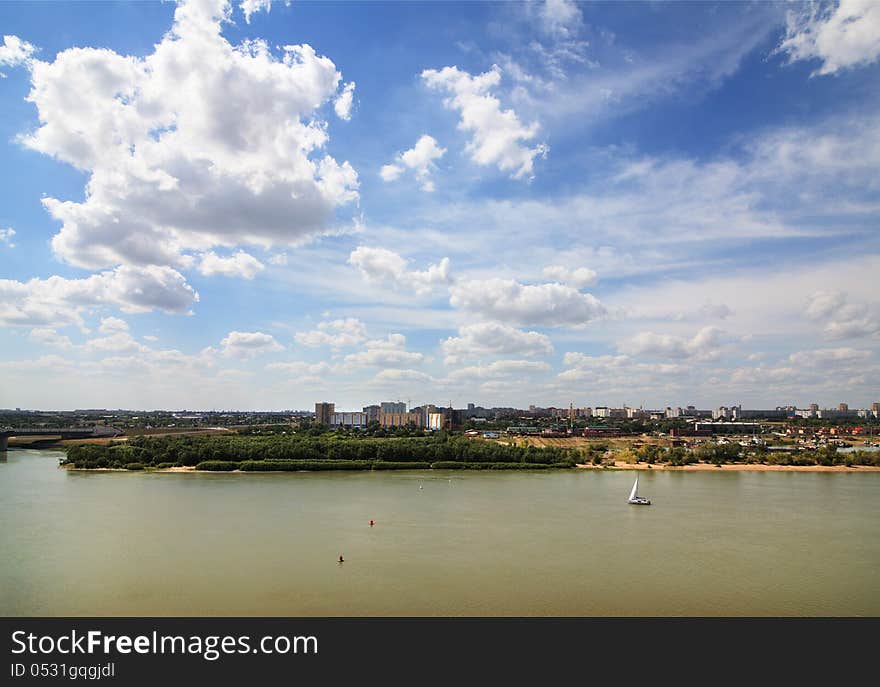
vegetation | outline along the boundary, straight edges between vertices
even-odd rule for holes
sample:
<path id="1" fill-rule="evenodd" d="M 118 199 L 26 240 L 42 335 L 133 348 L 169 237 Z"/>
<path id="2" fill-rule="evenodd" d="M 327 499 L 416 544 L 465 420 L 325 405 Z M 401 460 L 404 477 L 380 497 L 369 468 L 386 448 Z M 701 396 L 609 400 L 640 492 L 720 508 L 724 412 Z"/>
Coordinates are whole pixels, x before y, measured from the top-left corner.
<path id="1" fill-rule="evenodd" d="M 604 464 L 619 460 L 659 465 L 681 466 L 699 462 L 717 465 L 735 463 L 781 465 L 880 466 L 880 452 L 861 451 L 841 453 L 833 446 L 814 449 L 772 447 L 706 442 L 691 449 L 679 446 L 669 448 L 653 443 L 636 442 L 625 448 L 606 441 L 597 441 L 578 448 L 538 447 L 524 441 L 515 445 L 454 435 L 443 432 L 424 436 L 406 436 L 403 428 L 401 436 L 381 437 L 355 433 L 329 432 L 319 426 L 296 431 L 278 424 L 244 434 L 203 435 L 135 436 L 124 442 L 70 445 L 65 463 L 76 468 L 154 469 L 187 466 L 207 471 L 249 471 L 451 469 L 542 469 L 548 467 L 571 467 L 576 463 Z"/>
<path id="2" fill-rule="evenodd" d="M 255 435 L 133 437 L 127 442 L 112 442 L 106 445 L 82 444 L 69 446 L 65 464 L 80 468 L 126 468 L 134 463 L 148 468 L 169 467 L 173 465 L 192 466 L 200 470 L 221 471 L 271 471 L 349 469 L 424 469 L 441 465 L 501 467 L 573 467 L 578 456 L 573 449 L 518 447 L 440 434 L 435 436 L 399 438 L 355 437 L 323 432 L 315 436 L 307 432 L 302 435 L 274 433 Z"/>

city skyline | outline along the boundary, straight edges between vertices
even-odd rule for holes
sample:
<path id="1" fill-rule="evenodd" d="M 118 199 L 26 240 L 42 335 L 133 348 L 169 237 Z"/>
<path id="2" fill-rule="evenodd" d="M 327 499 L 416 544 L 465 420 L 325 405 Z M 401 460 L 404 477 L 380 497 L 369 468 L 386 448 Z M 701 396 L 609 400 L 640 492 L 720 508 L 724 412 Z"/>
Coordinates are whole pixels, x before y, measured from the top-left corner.
<path id="1" fill-rule="evenodd" d="M 708 410 L 725 404 L 868 409 L 880 395 L 880 231 L 880 94 L 880 44 L 859 37 L 878 34 L 878 12 L 861 3 L 576 4 L 567 0 L 521 3 L 302 3 L 196 0 L 184 3 L 60 4 L 0 4 L 0 157 L 0 406 L 48 409 L 99 408 L 308 409 L 319 396 L 356 410 L 373 397 L 458 406 L 478 398 L 484 407 L 601 403 L 659 409 L 684 403 Z"/>

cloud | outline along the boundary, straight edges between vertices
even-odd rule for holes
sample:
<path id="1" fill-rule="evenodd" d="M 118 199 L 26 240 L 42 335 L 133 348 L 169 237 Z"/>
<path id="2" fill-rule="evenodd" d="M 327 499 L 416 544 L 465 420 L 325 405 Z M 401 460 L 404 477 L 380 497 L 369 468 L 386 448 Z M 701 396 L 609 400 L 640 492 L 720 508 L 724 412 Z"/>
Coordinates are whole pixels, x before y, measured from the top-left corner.
<path id="1" fill-rule="evenodd" d="M 489 319 L 515 322 L 523 325 L 568 326 L 582 326 L 606 314 L 604 306 L 590 294 L 583 294 L 571 287 L 555 283 L 535 285 L 523 285 L 511 279 L 494 278 L 486 280 L 473 280 L 459 281 L 450 287 L 450 302 L 452 306 Z"/>
<path id="2" fill-rule="evenodd" d="M 283 346 L 276 341 L 272 335 L 261 332 L 247 332 L 231 331 L 221 342 L 223 355 L 242 358 L 246 358 L 261 354 L 284 350 Z"/>
<path id="3" fill-rule="evenodd" d="M 348 82 L 343 88 L 334 101 L 334 110 L 338 117 L 346 121 L 350 120 L 351 116 L 351 110 L 353 102 L 353 96 L 356 86 L 356 82 Z"/>
<path id="4" fill-rule="evenodd" d="M 388 369 L 380 371 L 374 378 L 372 382 L 381 385 L 386 384 L 406 382 L 413 382 L 426 383 L 434 381 L 428 374 L 420 371 L 408 369 Z"/>
<path id="5" fill-rule="evenodd" d="M 9 248 L 15 248 L 15 244 L 12 242 L 12 238 L 17 233 L 11 227 L 6 229 L 0 229 L 0 243 L 4 244 Z"/>
<path id="6" fill-rule="evenodd" d="M 576 32 L 582 25 L 582 16 L 580 10 L 572 0 L 546 0 L 539 11 L 544 30 L 549 33 L 564 36 L 568 36 Z"/>
<path id="7" fill-rule="evenodd" d="M 251 15 L 259 11 L 265 10 L 268 13 L 271 9 L 272 0 L 242 0 L 239 6 L 245 16 L 246 23 L 250 24 Z"/>
<path id="8" fill-rule="evenodd" d="M 55 329 L 49 328 L 33 328 L 29 334 L 29 338 L 37 343 L 49 346 L 66 349 L 71 348 L 73 345 L 69 337 L 59 334 Z"/>
<path id="9" fill-rule="evenodd" d="M 543 273 L 544 277 L 570 286 L 577 289 L 581 289 L 594 284 L 598 281 L 597 274 L 594 270 L 584 267 L 570 269 L 560 265 L 552 265 L 544 268 Z"/>
<path id="10" fill-rule="evenodd" d="M 65 369 L 73 367 L 74 363 L 67 359 L 61 356 L 52 354 L 52 355 L 41 356 L 39 359 L 8 361 L 0 361 L 0 369 L 7 369 L 16 372 L 27 370 Z"/>
<path id="11" fill-rule="evenodd" d="M 458 128 L 471 134 L 471 138 L 464 148 L 474 162 L 482 166 L 495 165 L 503 172 L 509 172 L 513 178 L 533 178 L 534 159 L 538 156 L 545 156 L 549 149 L 546 144 L 540 143 L 531 148 L 525 145 L 536 137 L 540 128 L 537 122 L 527 126 L 520 121 L 513 109 L 502 110 L 500 100 L 491 92 L 501 81 L 501 70 L 496 64 L 491 70 L 477 76 L 473 76 L 455 66 L 449 66 L 439 70 L 429 69 L 422 72 L 422 77 L 429 88 L 451 94 L 444 101 L 445 108 L 458 110 L 461 117 Z"/>
<path id="12" fill-rule="evenodd" d="M 220 32 L 231 11 L 227 1 L 182 2 L 175 8 L 173 25 L 147 57 L 124 56 L 107 49 L 71 48 L 60 52 L 52 62 L 32 61 L 30 102 L 36 107 L 40 124 L 33 132 L 19 138 L 24 145 L 81 169 L 88 175 L 83 202 L 46 197 L 42 204 L 62 226 L 51 242 L 58 257 L 78 267 L 97 269 L 123 264 L 185 267 L 191 259 L 186 252 L 239 245 L 293 245 L 327 229 L 339 208 L 358 199 L 356 172 L 347 161 L 340 163 L 323 151 L 329 139 L 327 123 L 321 117 L 322 108 L 334 98 L 342 77 L 332 61 L 307 45 L 285 45 L 278 57 L 263 40 L 231 45 Z"/>
<path id="13" fill-rule="evenodd" d="M 86 352 L 113 353 L 148 352 L 150 349 L 146 346 L 137 342 L 127 331 L 115 331 L 105 336 L 87 340 L 83 348 Z"/>
<path id="14" fill-rule="evenodd" d="M 552 354 L 554 350 L 551 341 L 546 335 L 533 331 L 523 331 L 502 323 L 492 322 L 484 322 L 465 325 L 459 328 L 458 336 L 447 338 L 439 343 L 447 364 L 457 364 L 461 359 L 476 358 L 487 355 L 506 355 L 517 354 L 527 356 L 540 356 Z"/>
<path id="15" fill-rule="evenodd" d="M 812 75 L 834 74 L 839 71 L 868 65 L 880 60 L 880 5 L 874 0 L 840 0 L 835 3 L 813 3 L 798 5 L 797 9 L 787 12 L 786 37 L 775 51 L 788 54 L 789 63 L 804 60 L 820 60 L 822 64 Z"/>
<path id="16" fill-rule="evenodd" d="M 234 255 L 224 258 L 219 256 L 213 252 L 202 254 L 198 270 L 201 274 L 207 276 L 221 275 L 232 277 L 241 277 L 247 280 L 252 280 L 258 273 L 264 269 L 264 265 L 253 256 L 239 249 Z"/>
<path id="17" fill-rule="evenodd" d="M 101 319 L 99 326 L 99 331 L 104 334 L 114 334 L 129 331 L 129 324 L 120 318 L 112 317 L 106 317 Z"/>
<path id="18" fill-rule="evenodd" d="M 622 351 L 631 355 L 643 355 L 667 358 L 692 358 L 704 360 L 711 359 L 717 355 L 721 346 L 720 336 L 721 331 L 713 327 L 709 326 L 701 329 L 691 338 L 648 332 L 641 332 L 619 347 Z"/>
<path id="19" fill-rule="evenodd" d="M 154 266 L 142 267 L 123 266 L 82 279 L 68 279 L 58 276 L 21 282 L 10 280 L 0 280 L 0 321 L 6 324 L 34 326 L 81 322 L 81 314 L 85 309 L 101 306 L 115 306 L 126 312 L 132 313 L 162 310 L 172 313 L 186 313 L 199 296 L 178 272 L 171 268 Z"/>
<path id="20" fill-rule="evenodd" d="M 727 318 L 734 314 L 734 312 L 730 307 L 723 303 L 716 304 L 707 302 L 700 306 L 698 312 L 700 316 L 708 318 L 726 319 Z"/>
<path id="21" fill-rule="evenodd" d="M 290 362 L 279 362 L 266 365 L 266 370 L 273 372 L 279 372 L 297 377 L 307 377 L 324 375 L 328 374 L 332 371 L 332 367 L 326 362 L 313 363 L 309 363 L 301 361 L 294 361 Z"/>
<path id="22" fill-rule="evenodd" d="M 385 249 L 360 246 L 349 255 L 348 263 L 356 267 L 367 281 L 377 283 L 389 283 L 396 288 L 412 290 L 416 295 L 424 295 L 431 292 L 436 285 L 445 284 L 450 281 L 449 269 L 450 265 L 449 259 L 444 257 L 438 264 L 432 264 L 424 271 L 407 270 L 407 261 L 395 252 Z"/>
<path id="23" fill-rule="evenodd" d="M 14 35 L 3 35 L 3 43 L 0 47 L 0 66 L 8 66 L 12 67 L 28 63 L 36 49 L 33 45 L 25 41 Z"/>
<path id="24" fill-rule="evenodd" d="M 317 329 L 310 331 L 296 333 L 295 339 L 298 343 L 310 347 L 327 346 L 334 349 L 355 346 L 366 340 L 366 327 L 361 321 L 355 318 L 347 318 L 330 321 L 325 321 L 318 324 Z"/>
<path id="25" fill-rule="evenodd" d="M 271 256 L 268 260 L 269 263 L 275 266 L 286 266 L 288 263 L 288 257 L 286 253 L 280 253 Z"/>
<path id="26" fill-rule="evenodd" d="M 821 291 L 811 294 L 805 311 L 808 317 L 814 320 L 820 320 L 831 316 L 834 312 L 845 304 L 846 300 L 846 294 L 839 292 L 826 292 Z"/>
<path id="27" fill-rule="evenodd" d="M 815 321 L 824 322 L 824 333 L 827 339 L 837 340 L 866 337 L 880 334 L 880 312 L 875 305 L 870 306 L 862 303 L 849 303 L 847 293 L 839 291 L 819 291 L 810 295 L 805 312 L 808 318 Z"/>
<path id="28" fill-rule="evenodd" d="M 551 367 L 545 362 L 521 360 L 498 360 L 486 365 L 472 366 L 456 369 L 448 376 L 452 379 L 507 377 L 516 374 L 535 374 L 548 371 Z"/>
<path id="29" fill-rule="evenodd" d="M 326 384 L 328 377 L 333 373 L 334 368 L 326 362 L 310 363 L 299 361 L 272 363 L 265 367 L 266 371 L 271 372 L 274 380 L 284 382 L 294 382 L 299 385 L 308 385 L 313 386 Z"/>
<path id="30" fill-rule="evenodd" d="M 391 333 L 386 339 L 374 340 L 366 342 L 364 351 L 347 355 L 345 359 L 345 364 L 353 366 L 406 367 L 423 362 L 424 358 L 423 354 L 405 350 L 406 338 L 400 333 Z"/>
<path id="31" fill-rule="evenodd" d="M 800 351 L 791 354 L 788 359 L 792 365 L 812 368 L 851 364 L 866 360 L 872 356 L 872 351 L 860 350 L 847 347 L 835 348 L 817 349 L 809 351 Z"/>
<path id="32" fill-rule="evenodd" d="M 591 356 L 578 352 L 567 352 L 564 356 L 563 364 L 569 368 L 557 374 L 557 378 L 564 385 L 575 384 L 580 385 L 584 382 L 589 382 L 592 387 L 615 391 L 624 390 L 630 393 L 634 390 L 645 391 L 649 389 L 660 388 L 664 394 L 668 394 L 671 380 L 680 381 L 686 385 L 693 381 L 688 377 L 693 372 L 690 365 L 671 363 L 650 363 L 638 362 L 627 355 L 609 355 Z M 578 387 L 562 386 L 567 390 Z"/>
<path id="33" fill-rule="evenodd" d="M 440 147 L 435 139 L 429 135 L 425 134 L 420 137 L 413 148 L 397 155 L 394 163 L 383 166 L 380 171 L 380 175 L 384 181 L 388 182 L 396 180 L 407 169 L 413 170 L 416 178 L 421 184 L 422 191 L 434 192 L 434 185 L 430 175 L 435 166 L 434 161 L 445 155 L 446 149 Z"/>

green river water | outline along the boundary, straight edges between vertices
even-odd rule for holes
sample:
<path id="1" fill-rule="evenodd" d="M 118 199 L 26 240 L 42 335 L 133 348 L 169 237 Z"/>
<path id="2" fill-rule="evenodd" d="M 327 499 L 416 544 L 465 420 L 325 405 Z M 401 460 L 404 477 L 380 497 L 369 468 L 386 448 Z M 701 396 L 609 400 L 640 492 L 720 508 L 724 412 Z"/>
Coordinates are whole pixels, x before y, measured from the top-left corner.
<path id="1" fill-rule="evenodd" d="M 642 471 L 639 492 L 654 501 L 649 508 L 626 504 L 635 473 L 627 471 L 411 471 L 236 474 L 92 473 L 58 470 L 59 451 L 12 450 L 0 458 L 0 616 L 98 616 L 233 615 L 326 616 L 715 616 L 880 616 L 880 473 L 702 472 Z"/>

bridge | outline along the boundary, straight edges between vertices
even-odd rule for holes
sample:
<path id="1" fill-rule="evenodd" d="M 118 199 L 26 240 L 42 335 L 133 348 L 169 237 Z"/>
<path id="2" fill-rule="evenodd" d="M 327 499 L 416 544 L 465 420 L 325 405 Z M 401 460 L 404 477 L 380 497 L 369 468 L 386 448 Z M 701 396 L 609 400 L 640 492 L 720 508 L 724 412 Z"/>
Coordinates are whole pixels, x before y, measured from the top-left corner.
<path id="1" fill-rule="evenodd" d="M 93 427 L 67 427 L 63 428 L 45 427 L 32 427 L 22 428 L 0 427 L 0 451 L 6 451 L 8 447 L 8 438 L 13 437 L 25 437 L 29 436 L 48 437 L 63 439 L 109 437 L 114 437 L 124 433 L 115 427 L 100 426 Z"/>

